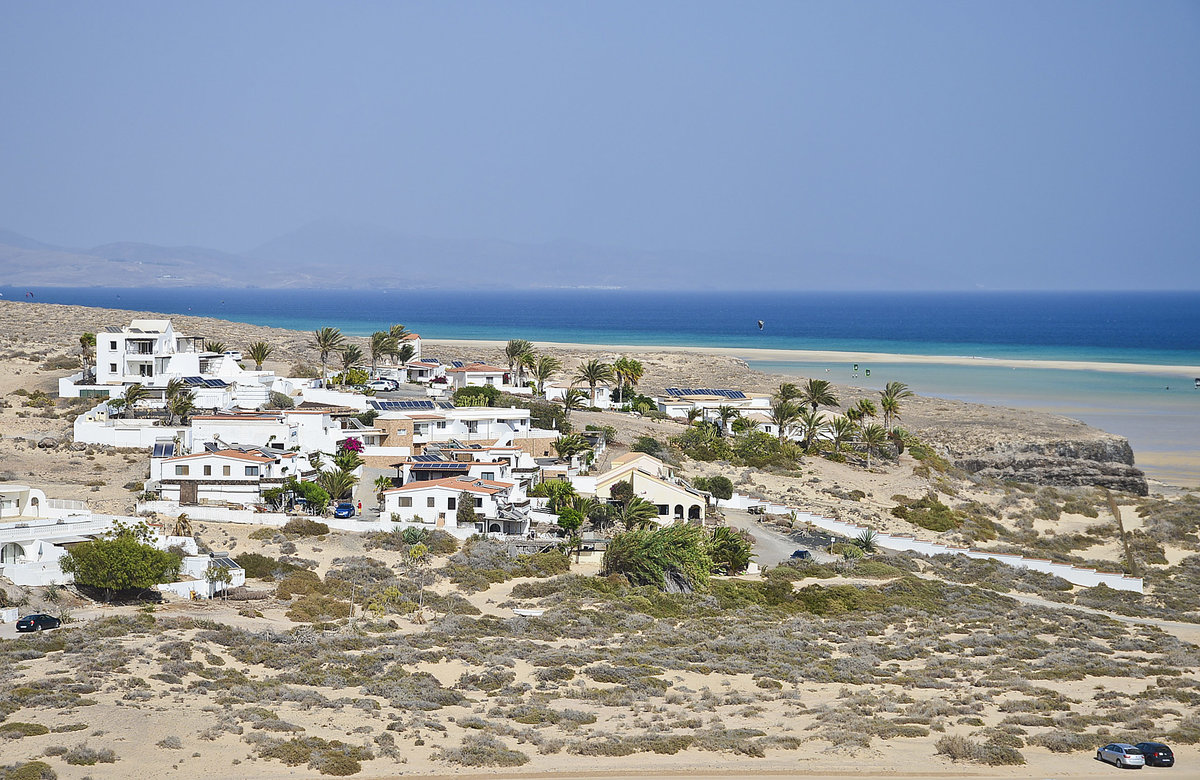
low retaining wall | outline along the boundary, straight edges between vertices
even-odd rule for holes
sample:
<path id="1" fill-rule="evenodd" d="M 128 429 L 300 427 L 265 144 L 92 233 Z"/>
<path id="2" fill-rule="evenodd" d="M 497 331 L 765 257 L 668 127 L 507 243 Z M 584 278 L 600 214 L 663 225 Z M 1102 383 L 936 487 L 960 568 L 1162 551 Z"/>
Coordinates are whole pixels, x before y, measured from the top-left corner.
<path id="1" fill-rule="evenodd" d="M 1102 572 L 1092 569 L 1043 559 L 950 546 L 942 543 L 918 539 L 910 535 L 878 533 L 873 541 L 878 547 L 899 551 L 912 551 L 927 555 L 957 554 L 976 559 L 992 559 L 1010 566 L 1025 568 L 1057 576 L 1075 585 L 1091 587 L 1103 584 L 1112 589 L 1143 593 L 1143 579 L 1120 574 Z M 869 528 L 863 525 L 823 517 L 771 502 L 735 493 L 732 498 L 723 502 L 724 507 L 744 510 L 754 506 L 762 506 L 766 512 L 783 515 L 794 513 L 799 520 L 839 535 L 854 539 Z"/>

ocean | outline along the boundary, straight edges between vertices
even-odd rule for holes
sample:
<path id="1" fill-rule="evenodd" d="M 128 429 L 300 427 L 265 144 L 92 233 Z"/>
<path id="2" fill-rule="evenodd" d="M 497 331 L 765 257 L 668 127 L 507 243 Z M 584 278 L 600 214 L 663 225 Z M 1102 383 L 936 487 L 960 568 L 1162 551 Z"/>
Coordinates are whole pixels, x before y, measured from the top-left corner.
<path id="1" fill-rule="evenodd" d="M 1140 463 L 1150 475 L 1177 484 L 1200 484 L 1200 393 L 1184 366 L 1200 366 L 1200 292 L 1008 293 L 819 293 L 815 292 L 669 293 L 598 290 L 482 291 L 474 290 L 345 290 L 22 288 L 0 286 L 0 296 L 11 299 L 207 316 L 301 330 L 334 325 L 350 335 L 365 335 L 398 322 L 428 339 L 528 340 L 594 344 L 701 346 L 728 349 L 826 350 L 849 353 L 844 361 L 752 360 L 754 369 L 826 378 L 870 388 L 899 379 L 921 394 L 1058 412 L 1129 438 Z M 988 359 L 1144 364 L 1168 368 L 1142 372 L 991 366 Z M 853 355 L 881 353 L 933 356 L 926 362 L 863 362 Z M 977 364 L 938 360 L 937 356 L 981 358 Z"/>

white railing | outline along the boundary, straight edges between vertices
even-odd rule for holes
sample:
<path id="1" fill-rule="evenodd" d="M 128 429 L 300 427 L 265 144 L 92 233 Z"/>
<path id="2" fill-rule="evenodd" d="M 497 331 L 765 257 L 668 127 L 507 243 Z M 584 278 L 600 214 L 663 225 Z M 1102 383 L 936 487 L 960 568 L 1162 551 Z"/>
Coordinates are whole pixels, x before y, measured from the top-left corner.
<path id="1" fill-rule="evenodd" d="M 879 547 L 899 551 L 912 551 L 927 555 L 956 554 L 979 560 L 993 559 L 1010 566 L 1029 569 L 1057 576 L 1075 585 L 1091 587 L 1101 584 L 1113 589 L 1143 593 L 1143 579 L 1116 573 L 1101 572 L 1093 569 L 1037 558 L 958 547 L 916 538 L 910 535 L 877 532 L 873 542 Z M 752 506 L 762 506 L 765 512 L 782 515 L 795 514 L 797 519 L 842 536 L 853 538 L 869 529 L 865 526 L 850 522 L 830 519 L 771 502 L 735 493 L 732 498 L 722 502 L 723 506 L 738 509 L 747 509 Z"/>
<path id="2" fill-rule="evenodd" d="M 47 508 L 61 510 L 88 510 L 86 502 L 81 500 L 65 499 L 48 499 L 44 502 Z"/>

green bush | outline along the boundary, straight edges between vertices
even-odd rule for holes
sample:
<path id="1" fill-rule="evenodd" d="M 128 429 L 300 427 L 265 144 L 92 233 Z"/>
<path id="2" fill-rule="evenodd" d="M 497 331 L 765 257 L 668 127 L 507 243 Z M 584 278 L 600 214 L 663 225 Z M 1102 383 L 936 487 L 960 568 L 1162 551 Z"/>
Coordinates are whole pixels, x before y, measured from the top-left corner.
<path id="1" fill-rule="evenodd" d="M 22 763 L 0 767 L 0 780 L 57 780 L 57 774 L 49 765 L 41 761 L 31 761 Z"/>
<path id="2" fill-rule="evenodd" d="M 348 617 L 350 613 L 350 604 L 334 597 L 325 595 L 311 594 L 305 596 L 293 603 L 286 613 L 287 617 L 294 622 L 321 622 Z"/>
<path id="3" fill-rule="evenodd" d="M 13 739 L 17 739 L 28 736 L 37 736 L 49 733 L 50 729 L 46 725 L 32 723 L 20 722 L 8 722 L 0 725 L 0 737 Z"/>
<path id="4" fill-rule="evenodd" d="M 327 524 L 305 518 L 293 518 L 284 525 L 281 530 L 285 535 L 297 537 L 307 537 L 328 535 L 329 531 L 329 527 Z M 300 483 L 303 484 L 313 484 L 311 483 Z"/>
<path id="5" fill-rule="evenodd" d="M 463 738 L 460 748 L 442 748 L 433 755 L 436 759 L 459 765 L 474 767 L 510 767 L 521 766 L 529 761 L 528 756 L 521 752 L 510 749 L 494 737 L 486 734 L 469 734 Z"/>
<path id="6" fill-rule="evenodd" d="M 247 577 L 271 581 L 278 577 L 286 575 L 292 572 L 303 570 L 299 566 L 257 553 L 248 552 L 240 554 L 234 558 L 235 562 L 245 570 Z"/>
<path id="7" fill-rule="evenodd" d="M 944 504 L 933 494 L 929 494 L 915 501 L 902 496 L 895 497 L 901 503 L 890 510 L 894 516 L 931 531 L 940 532 L 957 528 L 964 522 L 961 513 L 956 512 Z"/>
<path id="8" fill-rule="evenodd" d="M 622 575 L 635 585 L 648 585 L 663 589 L 699 590 L 705 587 L 713 565 L 707 551 L 707 541 L 703 530 L 697 526 L 682 523 L 653 530 L 635 530 L 616 535 L 610 542 L 604 555 L 601 574 L 605 576 L 616 574 Z"/>

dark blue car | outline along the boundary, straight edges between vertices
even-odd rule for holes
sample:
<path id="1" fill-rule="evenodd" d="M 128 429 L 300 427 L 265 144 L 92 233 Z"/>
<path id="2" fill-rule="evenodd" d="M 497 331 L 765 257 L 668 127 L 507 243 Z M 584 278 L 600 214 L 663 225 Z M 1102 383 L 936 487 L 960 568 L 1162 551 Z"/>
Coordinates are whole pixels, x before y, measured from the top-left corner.
<path id="1" fill-rule="evenodd" d="M 57 628 L 62 624 L 59 619 L 49 615 L 41 614 L 32 614 L 19 619 L 16 624 L 16 631 L 21 632 L 39 631 Z"/>
<path id="2" fill-rule="evenodd" d="M 334 518 L 349 518 L 354 516 L 355 512 L 354 504 L 346 502 L 342 502 L 337 505 L 334 512 Z"/>

